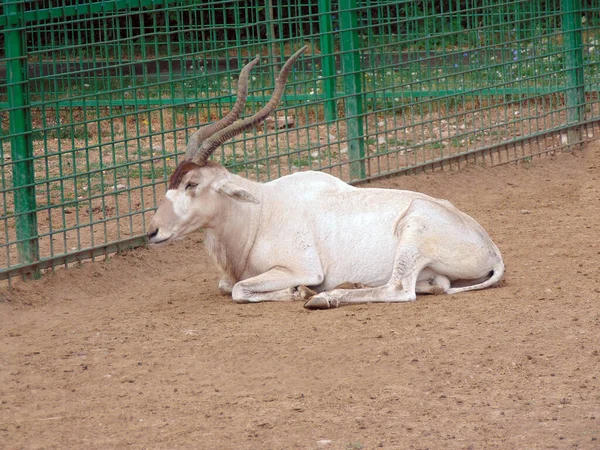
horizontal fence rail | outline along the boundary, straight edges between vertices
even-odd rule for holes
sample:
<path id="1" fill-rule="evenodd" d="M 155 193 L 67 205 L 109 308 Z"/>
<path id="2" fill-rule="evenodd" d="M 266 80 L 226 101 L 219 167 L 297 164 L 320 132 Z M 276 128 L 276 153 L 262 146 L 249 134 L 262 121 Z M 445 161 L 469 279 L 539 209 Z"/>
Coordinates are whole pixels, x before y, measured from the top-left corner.
<path id="1" fill-rule="evenodd" d="M 300 170 L 323 170 L 352 183 L 426 167 L 457 167 L 465 163 L 498 164 L 525 160 L 575 146 L 598 136 L 600 76 L 600 0 L 429 0 L 415 1 L 367 0 L 217 1 L 199 0 L 42 0 L 34 2 L 3 0 L 0 4 L 0 279 L 36 277 L 43 272 L 144 244 L 144 228 L 165 189 L 168 176 L 182 156 L 188 136 L 200 125 L 225 116 L 236 99 L 237 76 L 241 66 L 260 54 L 261 62 L 252 72 L 246 114 L 257 112 L 268 100 L 282 62 L 304 44 L 309 48 L 294 67 L 280 109 L 263 125 L 222 146 L 214 156 L 231 171 L 264 182 Z"/>

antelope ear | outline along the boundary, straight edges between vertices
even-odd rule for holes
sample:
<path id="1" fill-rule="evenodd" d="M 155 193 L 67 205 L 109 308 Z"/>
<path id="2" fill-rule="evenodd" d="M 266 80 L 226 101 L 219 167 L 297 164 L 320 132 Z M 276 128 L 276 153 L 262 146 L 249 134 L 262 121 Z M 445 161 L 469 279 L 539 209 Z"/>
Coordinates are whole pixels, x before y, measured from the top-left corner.
<path id="1" fill-rule="evenodd" d="M 220 193 L 227 196 L 233 200 L 245 203 L 251 203 L 260 204 L 259 200 L 253 195 L 233 182 L 229 180 L 223 180 L 217 183 L 214 187 L 215 190 Z"/>

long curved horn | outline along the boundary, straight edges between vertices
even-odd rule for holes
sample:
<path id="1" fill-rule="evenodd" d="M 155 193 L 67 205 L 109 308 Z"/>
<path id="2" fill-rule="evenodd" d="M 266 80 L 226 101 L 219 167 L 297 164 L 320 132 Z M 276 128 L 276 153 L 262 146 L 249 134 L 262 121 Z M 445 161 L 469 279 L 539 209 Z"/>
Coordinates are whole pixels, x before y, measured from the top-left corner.
<path id="1" fill-rule="evenodd" d="M 282 68 L 276 80 L 276 84 L 271 98 L 267 104 L 262 109 L 252 116 L 236 122 L 217 132 L 203 142 L 201 148 L 191 160 L 202 167 L 216 148 L 236 135 L 254 127 L 263 121 L 274 111 L 282 97 L 291 67 L 304 51 L 308 48 L 305 46 L 292 55 L 286 62 Z"/>
<path id="2" fill-rule="evenodd" d="M 260 56 L 257 56 L 254 60 L 244 66 L 239 74 L 237 98 L 235 105 L 227 115 L 220 120 L 200 128 L 190 136 L 186 149 L 186 159 L 192 159 L 198 151 L 204 140 L 235 122 L 238 118 L 245 106 L 248 90 L 248 79 L 250 71 L 257 65 L 260 60 Z"/>

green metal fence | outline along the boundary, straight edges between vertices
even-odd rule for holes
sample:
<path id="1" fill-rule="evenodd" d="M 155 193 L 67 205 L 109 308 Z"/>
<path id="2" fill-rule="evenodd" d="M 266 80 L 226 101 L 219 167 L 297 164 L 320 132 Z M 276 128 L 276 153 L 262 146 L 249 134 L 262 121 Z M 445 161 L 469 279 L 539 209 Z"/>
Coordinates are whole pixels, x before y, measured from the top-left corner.
<path id="1" fill-rule="evenodd" d="M 421 0 L 417 1 L 365 0 L 220 1 L 180 0 L 44 0 L 32 2 L 4 0 L 0 5 L 0 168 L 0 279 L 36 276 L 41 271 L 143 244 L 144 227 L 165 188 L 165 181 L 185 147 L 186 137 L 200 125 L 223 116 L 234 102 L 239 67 L 257 54 L 264 56 L 252 74 L 247 114 L 261 107 L 269 97 L 280 62 L 303 44 L 310 48 L 294 69 L 281 108 L 265 126 L 223 146 L 217 156 L 230 170 L 258 180 L 269 180 L 297 170 L 322 169 L 351 182 L 432 166 L 446 167 L 469 162 L 494 164 L 522 160 L 575 145 L 598 135 L 600 68 L 600 0 Z"/>

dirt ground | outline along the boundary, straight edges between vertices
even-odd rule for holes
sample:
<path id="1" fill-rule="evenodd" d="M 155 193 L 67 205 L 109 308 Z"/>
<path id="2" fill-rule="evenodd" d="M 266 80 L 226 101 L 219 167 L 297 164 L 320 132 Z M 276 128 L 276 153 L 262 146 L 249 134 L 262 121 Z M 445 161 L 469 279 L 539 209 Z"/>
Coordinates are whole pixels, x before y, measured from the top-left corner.
<path id="1" fill-rule="evenodd" d="M 446 198 L 481 222 L 503 252 L 507 269 L 504 281 L 496 288 L 449 296 L 420 296 L 416 303 L 359 305 L 327 311 L 306 311 L 301 303 L 237 305 L 217 293 L 217 273 L 202 250 L 202 233 L 176 245 L 135 251 L 94 264 L 90 263 L 0 292 L 0 448 L 68 448 L 347 449 L 502 448 L 600 448 L 600 143 L 573 154 L 561 154 L 528 164 L 490 168 L 474 166 L 458 172 L 396 177 L 371 184 L 380 187 L 412 189 Z"/>

